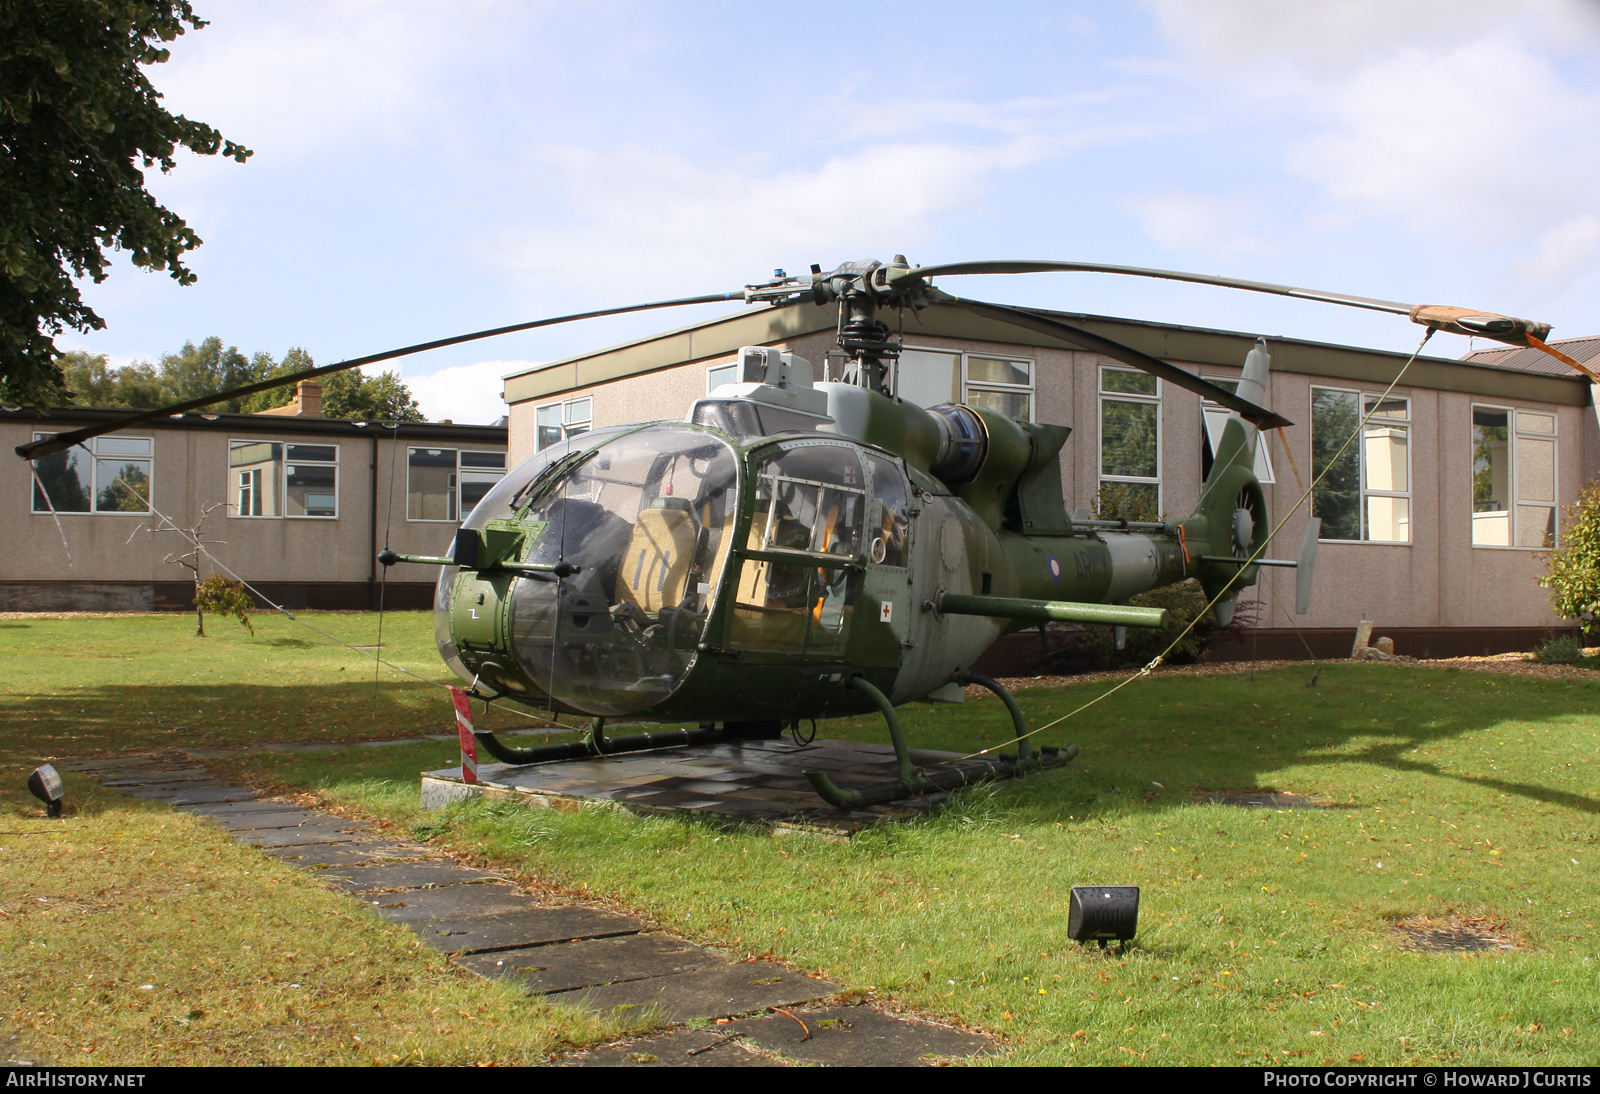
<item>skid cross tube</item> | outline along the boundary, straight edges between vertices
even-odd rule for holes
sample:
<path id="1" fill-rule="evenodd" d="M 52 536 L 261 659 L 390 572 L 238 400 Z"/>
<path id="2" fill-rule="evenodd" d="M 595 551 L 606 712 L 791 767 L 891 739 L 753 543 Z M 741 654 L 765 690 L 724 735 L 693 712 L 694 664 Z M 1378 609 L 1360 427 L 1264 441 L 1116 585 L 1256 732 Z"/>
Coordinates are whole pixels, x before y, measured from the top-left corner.
<path id="1" fill-rule="evenodd" d="M 895 748 L 899 778 L 858 788 L 840 787 L 823 771 L 806 771 L 805 777 L 819 795 L 830 804 L 843 809 L 858 808 L 927 793 L 953 791 L 983 781 L 1015 775 L 1034 768 L 1068 763 L 1078 755 L 1078 746 L 1070 744 L 1060 749 L 1043 747 L 1035 757 L 1026 734 L 1026 722 L 1014 699 L 1005 688 L 987 677 L 962 673 L 957 682 L 969 681 L 992 691 L 1006 704 L 1019 738 L 1019 755 L 1017 759 L 997 758 L 990 760 L 987 769 L 976 771 L 949 766 L 920 773 L 912 763 L 899 720 L 892 703 L 880 690 L 860 676 L 845 679 L 842 686 L 863 692 L 877 705 L 884 716 Z"/>

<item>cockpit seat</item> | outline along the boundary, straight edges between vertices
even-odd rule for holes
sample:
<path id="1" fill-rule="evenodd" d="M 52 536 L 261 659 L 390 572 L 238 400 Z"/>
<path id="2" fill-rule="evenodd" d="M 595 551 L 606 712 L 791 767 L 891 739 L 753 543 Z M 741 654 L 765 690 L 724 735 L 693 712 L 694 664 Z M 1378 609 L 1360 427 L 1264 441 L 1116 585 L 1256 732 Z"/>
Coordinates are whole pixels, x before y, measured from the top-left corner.
<path id="1" fill-rule="evenodd" d="M 659 498 L 640 512 L 618 575 L 617 601 L 629 604 L 652 617 L 662 610 L 675 607 L 682 602 L 696 540 L 696 531 L 688 500 L 671 496 Z"/>

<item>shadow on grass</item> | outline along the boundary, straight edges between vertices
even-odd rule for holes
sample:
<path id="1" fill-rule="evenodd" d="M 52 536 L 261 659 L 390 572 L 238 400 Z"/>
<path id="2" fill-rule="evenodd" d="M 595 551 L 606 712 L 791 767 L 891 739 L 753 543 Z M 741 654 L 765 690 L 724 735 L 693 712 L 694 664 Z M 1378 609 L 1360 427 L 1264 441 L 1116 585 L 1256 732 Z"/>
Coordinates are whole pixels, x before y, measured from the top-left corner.
<path id="1" fill-rule="evenodd" d="M 1368 766 L 1403 774 L 1431 776 L 1584 814 L 1600 814 L 1600 797 L 1527 779 L 1527 765 L 1548 766 L 1547 749 L 1558 748 L 1579 762 L 1584 745 L 1560 736 L 1561 728 L 1600 713 L 1600 679 L 1549 680 L 1388 666 L 1330 665 L 1312 688 L 1303 669 L 1286 669 L 1244 677 L 1166 677 L 1129 687 L 1036 739 L 1049 744 L 1075 740 L 1082 752 L 1072 768 L 1016 782 L 1010 804 L 1033 820 L 1061 821 L 1097 806 L 1138 804 L 1156 810 L 1189 805 L 1204 791 L 1281 791 L 1317 793 L 1317 785 L 1282 785 L 1293 769 Z M 954 740 L 956 723 L 987 723 L 987 747 L 1011 735 L 998 704 L 983 703 L 963 717 L 933 712 L 904 720 L 916 747 L 970 749 L 971 742 Z M 1039 726 L 1078 708 L 1111 685 L 1095 684 L 1048 692 L 1023 690 L 1017 696 L 1031 725 Z M 1517 739 L 1492 742 L 1471 737 L 1492 730 Z M 1448 763 L 1422 759 L 1421 755 L 1446 753 Z"/>
<path id="2" fill-rule="evenodd" d="M 105 684 L 64 693 L 0 694 L 0 717 L 10 732 L 0 737 L 0 759 L 40 756 L 81 757 L 106 752 L 195 747 L 235 747 L 284 742 L 359 742 L 455 732 L 453 709 L 446 689 L 416 680 L 382 680 L 375 688 L 369 669 L 362 678 L 329 684 L 275 686 L 229 682 L 157 686 Z M 519 716 L 496 709 L 486 717 L 478 708 L 474 718 L 488 728 L 508 728 L 542 721 L 537 712 Z"/>
<path id="3" fill-rule="evenodd" d="M 1278 670 L 1253 676 L 1165 677 L 1132 686 L 1038 737 L 1042 744 L 1076 740 L 1083 752 L 1072 767 L 1006 784 L 1005 808 L 1054 822 L 1104 806 L 1188 807 L 1199 792 L 1226 790 L 1319 792 L 1319 786 L 1278 785 L 1293 768 L 1360 765 L 1445 779 L 1586 814 L 1600 813 L 1600 800 L 1578 791 L 1532 781 L 1518 765 L 1546 762 L 1540 747 L 1569 747 L 1552 730 L 1600 710 L 1600 681 L 1528 679 L 1390 666 L 1331 665 L 1312 689 L 1302 669 Z M 240 746 L 285 742 L 358 742 L 454 732 L 452 709 L 444 689 L 417 681 L 383 681 L 375 691 L 370 677 L 325 685 L 193 684 L 150 686 L 105 684 L 60 695 L 4 696 L 0 711 L 14 731 L 0 747 L 0 757 L 81 756 L 101 751 Z M 912 704 L 901 709 L 907 735 L 914 747 L 964 752 L 1003 743 L 1011 732 L 1001 704 L 988 701 L 954 706 Z M 1025 689 L 1017 695 L 1030 724 L 1039 726 L 1078 708 L 1109 685 L 1096 684 L 1060 689 Z M 824 723 L 829 737 L 886 742 L 882 723 L 864 717 Z M 374 767 L 370 760 L 315 753 L 306 762 L 331 774 L 346 765 Z M 488 729 L 539 722 L 538 711 L 519 717 L 498 710 L 479 720 Z M 1489 729 L 1515 741 L 1470 740 Z M 1420 755 L 1448 752 L 1447 764 Z"/>

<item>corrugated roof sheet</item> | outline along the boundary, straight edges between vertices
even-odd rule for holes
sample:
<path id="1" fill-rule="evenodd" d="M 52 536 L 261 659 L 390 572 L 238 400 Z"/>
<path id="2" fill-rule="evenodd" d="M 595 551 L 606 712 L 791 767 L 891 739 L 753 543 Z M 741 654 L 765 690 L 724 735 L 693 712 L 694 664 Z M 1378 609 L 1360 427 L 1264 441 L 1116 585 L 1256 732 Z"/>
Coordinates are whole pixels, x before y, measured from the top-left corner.
<path id="1" fill-rule="evenodd" d="M 1576 374 L 1569 366 L 1540 350 L 1530 347 L 1506 347 L 1498 349 L 1471 352 L 1461 359 L 1467 362 L 1496 368 L 1566 377 L 1571 377 Z M 1550 341 L 1548 345 L 1587 365 L 1600 356 L 1600 336 Z"/>

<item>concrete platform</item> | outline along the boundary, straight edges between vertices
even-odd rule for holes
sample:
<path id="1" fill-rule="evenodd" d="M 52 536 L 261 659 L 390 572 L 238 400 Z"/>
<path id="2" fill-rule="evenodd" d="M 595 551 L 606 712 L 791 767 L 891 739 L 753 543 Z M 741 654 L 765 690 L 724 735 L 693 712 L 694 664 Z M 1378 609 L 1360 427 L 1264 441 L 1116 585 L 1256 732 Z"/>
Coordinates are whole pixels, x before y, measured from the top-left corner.
<path id="1" fill-rule="evenodd" d="M 947 800 L 948 793 L 929 794 L 854 810 L 837 809 L 820 799 L 803 776 L 806 770 L 823 770 L 841 787 L 858 788 L 896 778 L 896 764 L 891 746 L 819 739 L 806 746 L 786 741 L 729 742 L 529 765 L 479 763 L 477 786 L 462 782 L 458 766 L 421 774 L 422 804 L 433 809 L 471 796 L 513 797 L 532 807 L 571 808 L 580 804 L 620 807 L 637 813 L 703 815 L 731 822 L 755 822 L 777 830 L 810 831 L 845 838 L 880 823 L 930 814 Z M 993 776 L 1009 772 L 1009 764 L 985 757 L 952 764 L 976 775 Z M 958 753 L 913 749 L 910 755 L 920 768 L 957 760 Z"/>

